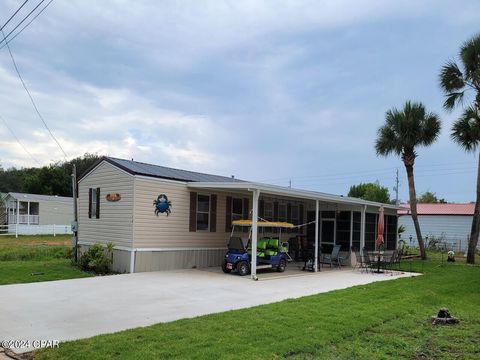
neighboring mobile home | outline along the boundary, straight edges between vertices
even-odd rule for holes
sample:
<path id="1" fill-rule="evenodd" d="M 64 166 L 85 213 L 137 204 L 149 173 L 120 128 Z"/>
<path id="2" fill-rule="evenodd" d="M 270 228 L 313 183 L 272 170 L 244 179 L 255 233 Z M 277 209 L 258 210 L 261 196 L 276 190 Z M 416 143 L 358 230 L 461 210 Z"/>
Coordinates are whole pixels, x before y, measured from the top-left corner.
<path id="1" fill-rule="evenodd" d="M 417 204 L 417 209 L 419 221 L 423 237 L 429 242 L 434 241 L 440 241 L 447 244 L 448 248 L 457 251 L 466 251 L 468 244 L 474 211 L 475 203 L 456 203 L 444 204 L 436 203 L 434 204 Z M 411 216 L 410 208 L 408 204 L 401 204 L 402 209 L 398 210 L 399 220 L 399 226 L 402 224 L 406 231 L 400 235 L 402 240 L 408 245 L 417 246 L 416 234 Z"/>
<path id="2" fill-rule="evenodd" d="M 291 249 L 298 252 L 315 249 L 315 240 L 323 251 L 329 251 L 334 244 L 342 244 L 342 250 L 348 253 L 351 247 L 373 249 L 375 245 L 379 207 L 384 205 L 386 220 L 385 232 L 386 246 L 389 250 L 396 248 L 397 232 L 397 206 L 317 192 L 244 181 L 233 178 L 199 173 L 109 157 L 104 157 L 78 179 L 79 200 L 78 237 L 80 245 L 84 248 L 96 243 L 104 244 L 114 243 L 114 269 L 121 272 L 137 272 L 221 265 L 231 231 L 231 220 L 243 218 L 292 222 L 296 225 L 310 223 L 310 225 L 291 230 L 285 236 L 292 239 Z M 256 235 L 252 234 L 252 242 L 256 243 Z M 317 228 L 312 222 L 318 217 Z"/>
<path id="3" fill-rule="evenodd" d="M 56 196 L 9 192 L 4 197 L 4 217 L 2 222 L 8 226 L 8 232 L 13 233 L 18 232 L 18 234 L 39 234 L 70 233 L 73 216 L 73 197 L 68 197 Z"/>

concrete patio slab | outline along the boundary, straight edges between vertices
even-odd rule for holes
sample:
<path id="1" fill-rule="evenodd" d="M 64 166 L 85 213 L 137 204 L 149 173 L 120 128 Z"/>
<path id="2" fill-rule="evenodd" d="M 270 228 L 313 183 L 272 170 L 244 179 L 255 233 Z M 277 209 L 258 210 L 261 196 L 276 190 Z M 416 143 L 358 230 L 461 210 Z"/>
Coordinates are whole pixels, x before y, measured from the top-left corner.
<path id="1" fill-rule="evenodd" d="M 306 276 L 296 276 L 276 277 L 273 281 L 271 275 L 264 277 L 265 281 L 251 281 L 234 274 L 224 274 L 215 270 L 185 270 L 141 273 L 25 284 L 0 286 L 0 340 L 55 340 L 66 341 L 148 325 L 275 302 L 290 298 L 295 298 L 380 281 L 384 281 L 418 275 L 413 273 L 382 274 L 368 274 L 346 269 L 316 273 L 300 273 Z M 22 352 L 33 350 L 30 348 L 22 348 L 15 351 Z M 238 301 L 238 293 L 242 293 L 242 302 Z"/>

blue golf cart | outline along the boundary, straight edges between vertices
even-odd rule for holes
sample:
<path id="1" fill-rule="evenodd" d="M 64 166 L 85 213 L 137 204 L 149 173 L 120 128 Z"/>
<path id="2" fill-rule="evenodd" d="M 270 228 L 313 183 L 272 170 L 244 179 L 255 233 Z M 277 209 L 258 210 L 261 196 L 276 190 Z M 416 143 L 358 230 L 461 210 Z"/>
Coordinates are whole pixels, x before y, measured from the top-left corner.
<path id="1" fill-rule="evenodd" d="M 275 237 L 261 237 L 257 242 L 257 269 L 273 269 L 279 272 L 284 272 L 288 262 L 292 260 L 288 252 L 288 243 L 281 243 L 281 228 L 294 228 L 293 224 L 281 222 L 276 222 L 258 221 L 257 223 L 259 228 L 271 228 L 275 227 L 279 228 L 279 235 Z M 251 235 L 246 240 L 239 236 L 233 236 L 235 228 L 233 228 L 228 246 L 228 250 L 224 258 L 222 265 L 223 272 L 228 273 L 235 271 L 241 276 L 250 275 L 252 256 Z M 251 234 L 251 220 L 237 220 L 232 222 L 233 226 L 250 226 L 249 234 Z"/>

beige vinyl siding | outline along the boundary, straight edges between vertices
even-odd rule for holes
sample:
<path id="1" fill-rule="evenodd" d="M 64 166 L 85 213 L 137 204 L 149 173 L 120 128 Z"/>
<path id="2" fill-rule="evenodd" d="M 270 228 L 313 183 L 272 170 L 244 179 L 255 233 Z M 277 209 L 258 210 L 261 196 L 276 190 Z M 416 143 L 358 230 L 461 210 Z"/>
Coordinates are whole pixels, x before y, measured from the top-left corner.
<path id="1" fill-rule="evenodd" d="M 73 198 L 71 202 L 42 201 L 39 201 L 39 225 L 70 225 L 73 219 Z"/>
<path id="2" fill-rule="evenodd" d="M 189 189 L 185 183 L 139 177 L 135 177 L 135 210 L 134 233 L 134 248 L 204 248 L 209 247 L 226 248 L 230 234 L 225 232 L 226 194 L 213 192 L 208 190 L 197 191 Z M 217 205 L 216 232 L 204 231 L 189 232 L 190 195 L 191 191 L 207 195 L 217 194 Z M 172 203 L 170 216 L 163 214 L 155 215 L 153 202 L 161 194 L 165 194 Z"/>
<path id="3" fill-rule="evenodd" d="M 79 182 L 79 202 L 78 206 L 79 216 L 79 232 L 78 234 L 80 243 L 94 243 L 107 244 L 109 241 L 118 246 L 132 247 L 133 237 L 133 199 L 134 177 L 107 162 L 103 162 L 83 179 Z M 100 188 L 100 218 L 88 218 L 89 203 L 89 188 Z M 104 197 L 109 193 L 119 193 L 121 196 L 121 200 L 117 202 L 109 202 Z"/>

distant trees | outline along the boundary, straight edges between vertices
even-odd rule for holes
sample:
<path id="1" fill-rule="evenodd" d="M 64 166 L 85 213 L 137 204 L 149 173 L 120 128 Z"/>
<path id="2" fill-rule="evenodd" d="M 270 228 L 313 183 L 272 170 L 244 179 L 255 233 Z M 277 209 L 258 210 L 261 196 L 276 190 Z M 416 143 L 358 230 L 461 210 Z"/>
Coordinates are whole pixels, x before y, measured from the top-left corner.
<path id="1" fill-rule="evenodd" d="M 436 193 L 429 191 L 425 191 L 419 198 L 418 196 L 417 202 L 420 203 L 447 203 L 447 201 L 445 199 L 441 198 L 442 199 L 437 198 Z"/>
<path id="2" fill-rule="evenodd" d="M 359 183 L 361 184 L 351 186 L 347 196 L 351 197 L 360 198 L 366 200 L 384 203 L 392 203 L 392 200 L 390 198 L 390 194 L 388 188 L 382 186 L 377 182 L 373 183 Z"/>
<path id="3" fill-rule="evenodd" d="M 453 61 L 447 62 L 442 68 L 440 75 L 440 85 L 445 94 L 446 98 L 444 105 L 444 109 L 451 110 L 460 104 L 463 105 L 466 91 L 473 92 L 474 99 L 473 103 L 467 106 L 460 117 L 453 123 L 451 136 L 454 141 L 467 152 L 475 152 L 480 146 L 480 35 L 477 35 L 462 45 L 460 49 L 460 67 Z M 477 173 L 476 198 L 475 208 L 472 223 L 467 255 L 467 263 L 475 264 L 475 253 L 480 231 L 480 151 L 479 153 L 479 161 Z"/>
<path id="4" fill-rule="evenodd" d="M 15 169 L 17 168 L 3 169 L 0 165 L 0 192 L 22 192 L 49 195 L 72 196 L 71 175 L 74 163 L 77 168 L 77 174 L 80 175 L 84 172 L 98 160 L 100 156 L 88 153 L 84 155 L 71 160 L 67 162 L 57 163 L 39 168 L 27 168 Z"/>
<path id="5" fill-rule="evenodd" d="M 422 259 L 426 259 L 426 253 L 417 214 L 417 203 L 414 178 L 414 165 L 417 154 L 416 149 L 420 146 L 429 146 L 437 139 L 441 128 L 441 123 L 439 118 L 436 114 L 426 111 L 425 106 L 421 103 L 416 103 L 406 102 L 404 106 L 401 110 L 394 108 L 387 111 L 384 125 L 378 129 L 378 133 L 375 147 L 377 155 L 386 156 L 393 154 L 401 157 L 406 169 L 409 188 L 409 195 L 412 218 L 415 228 L 418 242 Z"/>

